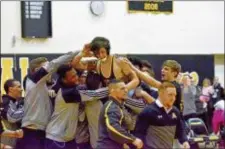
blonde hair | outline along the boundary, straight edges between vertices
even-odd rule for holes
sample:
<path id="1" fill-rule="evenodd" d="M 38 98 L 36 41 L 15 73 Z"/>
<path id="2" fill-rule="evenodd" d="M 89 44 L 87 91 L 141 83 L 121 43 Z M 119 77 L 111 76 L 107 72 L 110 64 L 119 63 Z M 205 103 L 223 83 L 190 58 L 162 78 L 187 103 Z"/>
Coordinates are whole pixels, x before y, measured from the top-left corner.
<path id="1" fill-rule="evenodd" d="M 49 60 L 45 57 L 37 57 L 39 58 L 32 59 L 29 64 L 29 70 L 32 72 L 34 72 L 36 68 L 40 67 L 41 64 L 48 61 Z"/>
<path id="2" fill-rule="evenodd" d="M 170 82 L 165 81 L 165 82 L 162 83 L 159 88 L 159 92 L 163 91 L 168 88 L 176 88 L 174 84 Z"/>
<path id="3" fill-rule="evenodd" d="M 202 85 L 203 87 L 207 87 L 211 85 L 211 82 L 209 78 L 205 78 L 203 81 Z M 206 85 L 206 83 L 207 83 L 207 84 Z"/>
<path id="4" fill-rule="evenodd" d="M 181 66 L 177 61 L 173 60 L 167 60 L 165 61 L 164 62 L 162 66 L 164 66 L 162 67 L 166 66 L 170 68 L 172 68 L 170 69 L 174 72 L 177 72 L 177 75 L 175 76 L 176 78 L 181 71 Z"/>

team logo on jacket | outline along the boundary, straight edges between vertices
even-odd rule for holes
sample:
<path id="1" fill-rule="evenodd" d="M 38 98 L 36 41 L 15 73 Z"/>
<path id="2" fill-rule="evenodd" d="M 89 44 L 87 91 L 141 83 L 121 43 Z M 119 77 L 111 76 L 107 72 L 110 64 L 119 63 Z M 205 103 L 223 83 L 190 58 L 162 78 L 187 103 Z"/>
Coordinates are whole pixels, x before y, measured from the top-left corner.
<path id="1" fill-rule="evenodd" d="M 177 119 L 177 117 L 175 113 L 172 113 L 172 119 Z"/>

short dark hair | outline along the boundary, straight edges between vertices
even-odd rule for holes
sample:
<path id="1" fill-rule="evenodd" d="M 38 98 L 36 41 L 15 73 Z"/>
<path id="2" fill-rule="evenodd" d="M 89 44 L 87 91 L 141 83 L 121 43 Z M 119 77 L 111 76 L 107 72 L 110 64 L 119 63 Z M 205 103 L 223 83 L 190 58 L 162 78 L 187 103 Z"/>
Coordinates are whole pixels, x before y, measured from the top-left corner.
<path id="1" fill-rule="evenodd" d="M 152 66 L 150 62 L 146 60 L 141 60 L 142 66 L 142 67 L 146 67 L 150 69 L 152 69 Z"/>
<path id="2" fill-rule="evenodd" d="M 32 59 L 29 64 L 29 68 L 30 72 L 34 72 L 35 69 L 39 67 L 40 67 L 41 64 L 48 61 L 49 60 L 45 57 L 37 57 L 39 58 Z"/>
<path id="3" fill-rule="evenodd" d="M 88 72 L 86 80 L 86 83 L 87 89 L 91 90 L 95 90 L 99 88 L 99 87 L 102 82 L 101 76 L 96 72 L 95 72 L 92 71 Z"/>
<path id="4" fill-rule="evenodd" d="M 91 46 L 90 44 L 91 48 L 91 51 L 93 51 L 95 55 L 99 50 L 101 48 L 105 48 L 107 52 L 108 56 L 110 54 L 110 50 L 111 46 L 110 48 L 110 42 L 107 38 L 103 37 L 95 37 L 91 42 Z"/>
<path id="5" fill-rule="evenodd" d="M 6 93 L 7 95 L 9 91 L 10 86 L 11 87 L 14 87 L 14 82 L 18 80 L 15 79 L 10 79 L 6 80 L 6 82 L 4 84 L 4 89 Z"/>
<path id="6" fill-rule="evenodd" d="M 144 67 L 148 68 L 144 71 L 147 72 L 150 76 L 155 77 L 155 73 L 153 68 L 150 62 L 146 60 L 141 60 L 142 64 L 142 70 Z"/>
<path id="7" fill-rule="evenodd" d="M 66 76 L 66 72 L 67 72 L 73 69 L 73 67 L 69 64 L 64 64 L 60 66 L 57 71 L 58 76 L 60 79 L 65 77 Z"/>
<path id="8" fill-rule="evenodd" d="M 140 59 L 140 58 L 133 56 L 132 57 L 128 57 L 129 61 L 130 60 L 133 65 L 137 65 L 141 70 L 142 66 L 142 63 Z"/>
<path id="9" fill-rule="evenodd" d="M 123 81 L 122 80 L 112 79 L 112 81 L 111 79 L 108 87 L 109 88 L 109 92 L 111 92 L 113 88 L 115 88 L 118 83 L 122 83 Z"/>

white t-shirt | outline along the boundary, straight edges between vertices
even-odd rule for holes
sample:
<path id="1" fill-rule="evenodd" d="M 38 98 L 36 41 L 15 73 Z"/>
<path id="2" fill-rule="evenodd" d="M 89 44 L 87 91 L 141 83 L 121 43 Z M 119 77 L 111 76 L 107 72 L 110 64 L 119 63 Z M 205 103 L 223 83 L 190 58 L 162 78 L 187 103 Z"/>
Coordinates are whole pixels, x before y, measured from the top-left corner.
<path id="1" fill-rule="evenodd" d="M 225 104 L 224 100 L 220 100 L 214 105 L 216 111 L 217 110 L 224 110 L 224 104 Z"/>

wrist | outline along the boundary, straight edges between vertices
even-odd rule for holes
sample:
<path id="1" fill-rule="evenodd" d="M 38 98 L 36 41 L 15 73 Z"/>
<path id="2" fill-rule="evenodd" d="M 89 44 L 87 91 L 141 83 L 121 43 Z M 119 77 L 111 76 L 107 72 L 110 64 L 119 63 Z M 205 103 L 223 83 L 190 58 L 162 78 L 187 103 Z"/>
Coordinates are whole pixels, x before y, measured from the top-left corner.
<path id="1" fill-rule="evenodd" d="M 147 95 L 149 94 L 144 91 L 143 90 L 141 94 L 142 98 L 149 96 Z"/>
<path id="2" fill-rule="evenodd" d="M 15 131 L 14 131 L 13 135 L 16 137 L 18 133 L 17 134 L 17 130 Z"/>
<path id="3" fill-rule="evenodd" d="M 85 53 L 82 51 L 80 51 L 78 55 L 80 57 L 84 57 Z"/>
<path id="4" fill-rule="evenodd" d="M 133 140 L 132 144 L 135 144 L 137 139 L 137 138 L 134 137 L 132 138 Z"/>

